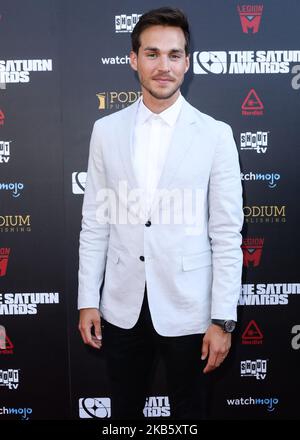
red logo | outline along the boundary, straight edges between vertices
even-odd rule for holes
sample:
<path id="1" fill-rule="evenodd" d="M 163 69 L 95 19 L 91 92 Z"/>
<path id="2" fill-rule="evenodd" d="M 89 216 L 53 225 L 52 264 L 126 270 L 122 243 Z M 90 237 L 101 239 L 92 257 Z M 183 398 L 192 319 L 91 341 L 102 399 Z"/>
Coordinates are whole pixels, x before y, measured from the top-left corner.
<path id="1" fill-rule="evenodd" d="M 247 116 L 251 115 L 256 116 L 262 116 L 264 107 L 262 102 L 254 89 L 251 89 L 245 99 L 242 105 L 242 115 Z"/>
<path id="2" fill-rule="evenodd" d="M 263 335 L 257 324 L 254 320 L 251 320 L 247 326 L 245 330 L 242 335 L 242 344 L 254 345 L 258 345 L 262 344 L 263 340 Z"/>
<path id="3" fill-rule="evenodd" d="M 253 267 L 257 267 L 260 263 L 262 252 L 264 242 L 264 238 L 245 238 L 247 239 L 243 239 L 242 249 L 243 253 L 243 264 L 245 267 L 249 267 L 250 263 L 252 263 Z"/>
<path id="4" fill-rule="evenodd" d="M 11 341 L 8 336 L 7 337 L 6 331 L 4 326 L 0 325 L 0 354 L 13 354 L 13 349 L 14 347 Z"/>
<path id="5" fill-rule="evenodd" d="M 243 32 L 246 33 L 257 33 L 259 29 L 262 14 L 263 10 L 263 5 L 243 5 L 241 6 L 237 6 L 237 9 L 239 14 Z"/>
<path id="6" fill-rule="evenodd" d="M 2 110 L 0 108 L 0 126 L 3 125 L 4 125 L 5 117 L 5 116 Z"/>
<path id="7" fill-rule="evenodd" d="M 6 275 L 8 260 L 10 252 L 10 248 L 0 248 L 0 277 L 1 277 Z"/>

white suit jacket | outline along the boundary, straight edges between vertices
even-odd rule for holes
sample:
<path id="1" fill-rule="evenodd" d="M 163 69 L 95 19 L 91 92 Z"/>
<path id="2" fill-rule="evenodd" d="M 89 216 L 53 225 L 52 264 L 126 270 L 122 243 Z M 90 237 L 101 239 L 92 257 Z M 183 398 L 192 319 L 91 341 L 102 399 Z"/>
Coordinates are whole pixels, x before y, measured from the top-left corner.
<path id="1" fill-rule="evenodd" d="M 150 216 L 146 220 L 139 212 L 140 198 L 136 196 L 137 183 L 135 178 L 131 157 L 133 132 L 138 102 L 120 111 L 95 121 L 91 138 L 88 171 L 83 205 L 79 255 L 79 285 L 78 308 L 100 308 L 101 317 L 113 324 L 125 329 L 133 328 L 138 319 L 143 299 L 146 281 L 149 306 L 154 327 L 159 334 L 166 336 L 177 336 L 205 332 L 209 325 L 211 318 L 236 320 L 236 309 L 240 291 L 242 266 L 241 231 L 243 221 L 241 180 L 237 151 L 231 129 L 228 125 L 200 112 L 184 100 L 157 190 L 159 194 L 167 194 L 166 199 L 159 196 L 153 204 Z M 191 196 L 199 201 L 197 216 L 182 215 L 184 203 L 189 207 L 184 210 L 189 214 Z M 189 195 L 184 199 L 179 199 L 182 194 Z M 175 204 L 170 194 L 177 197 Z"/>

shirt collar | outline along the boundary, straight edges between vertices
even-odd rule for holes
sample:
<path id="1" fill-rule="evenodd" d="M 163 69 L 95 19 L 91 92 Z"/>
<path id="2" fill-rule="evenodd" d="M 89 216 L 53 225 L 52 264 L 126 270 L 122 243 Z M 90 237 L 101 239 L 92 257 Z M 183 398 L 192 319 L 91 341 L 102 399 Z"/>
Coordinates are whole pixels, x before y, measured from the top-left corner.
<path id="1" fill-rule="evenodd" d="M 141 96 L 137 113 L 137 122 L 140 124 L 144 124 L 152 115 L 158 116 L 172 128 L 175 124 L 181 109 L 183 100 L 181 93 L 175 102 L 175 103 L 162 112 L 158 114 L 154 113 L 146 107 Z"/>

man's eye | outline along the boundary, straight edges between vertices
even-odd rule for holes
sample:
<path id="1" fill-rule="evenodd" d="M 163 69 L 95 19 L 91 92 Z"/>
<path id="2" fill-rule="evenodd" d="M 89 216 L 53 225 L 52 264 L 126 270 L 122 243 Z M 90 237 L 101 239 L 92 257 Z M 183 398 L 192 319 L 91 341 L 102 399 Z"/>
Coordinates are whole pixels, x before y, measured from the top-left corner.
<path id="1" fill-rule="evenodd" d="M 180 56 L 176 54 L 172 54 L 174 55 L 171 55 L 171 59 L 179 59 L 180 57 Z"/>
<path id="2" fill-rule="evenodd" d="M 154 53 L 150 53 L 146 55 L 148 56 L 146 57 L 151 58 L 155 58 L 157 55 Z"/>

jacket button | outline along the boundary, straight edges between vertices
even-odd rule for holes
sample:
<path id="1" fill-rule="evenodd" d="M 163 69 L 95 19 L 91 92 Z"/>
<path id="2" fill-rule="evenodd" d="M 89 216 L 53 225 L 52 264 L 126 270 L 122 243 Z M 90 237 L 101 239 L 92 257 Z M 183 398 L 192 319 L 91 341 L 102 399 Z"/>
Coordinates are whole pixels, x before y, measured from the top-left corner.
<path id="1" fill-rule="evenodd" d="M 139 258 L 142 262 L 143 260 L 144 262 L 145 258 L 144 256 L 140 256 Z"/>
<path id="2" fill-rule="evenodd" d="M 150 227 L 151 226 L 151 222 L 149 219 L 145 224 L 146 227 Z"/>

